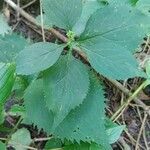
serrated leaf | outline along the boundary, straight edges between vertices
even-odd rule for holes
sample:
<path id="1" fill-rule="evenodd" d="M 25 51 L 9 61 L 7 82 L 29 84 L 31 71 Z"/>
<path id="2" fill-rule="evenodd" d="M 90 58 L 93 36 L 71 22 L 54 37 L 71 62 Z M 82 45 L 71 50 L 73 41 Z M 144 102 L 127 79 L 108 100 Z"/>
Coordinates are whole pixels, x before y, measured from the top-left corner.
<path id="1" fill-rule="evenodd" d="M 28 45 L 29 45 L 29 43 L 25 38 L 20 35 L 18 35 L 14 33 L 12 34 L 8 34 L 4 36 L 0 36 L 0 62 L 4 62 L 6 63 L 10 62 L 14 62 L 18 53 Z"/>
<path id="2" fill-rule="evenodd" d="M 11 29 L 8 24 L 5 17 L 4 16 L 4 15 L 0 13 L 0 35 L 4 36 L 4 35 L 10 31 Z"/>
<path id="3" fill-rule="evenodd" d="M 46 20 L 45 22 L 50 24 L 48 25 L 52 27 L 54 25 L 67 30 L 72 30 L 72 28 L 75 24 L 79 18 L 81 14 L 82 10 L 82 0 L 50 0 L 44 0 L 43 3 L 43 8 L 45 13 L 44 15 Z"/>
<path id="4" fill-rule="evenodd" d="M 78 143 L 80 143 L 80 141 L 87 142 L 94 142 L 98 144 L 103 146 L 108 150 L 110 149 L 110 147 L 107 140 L 108 139 L 106 135 L 104 123 L 105 123 L 105 112 L 104 108 L 105 108 L 103 92 L 102 88 L 98 82 L 97 83 L 96 79 L 91 79 L 91 85 L 88 96 L 86 98 L 81 106 L 71 111 L 70 113 L 64 120 L 56 129 L 54 132 L 54 135 L 56 135 L 60 138 L 69 140 L 73 142 L 75 141 Z"/>
<path id="5" fill-rule="evenodd" d="M 37 73 L 46 69 L 52 66 L 57 61 L 63 50 L 63 47 L 64 46 L 51 43 L 45 42 L 41 42 L 33 44 L 32 45 L 27 47 L 19 53 L 19 54 L 17 58 L 17 73 L 20 74 L 24 75 L 28 75 L 32 74 Z"/>
<path id="6" fill-rule="evenodd" d="M 0 140 L 0 150 L 6 150 L 6 145 L 2 142 Z"/>
<path id="7" fill-rule="evenodd" d="M 137 9 L 138 9 L 143 13 L 149 16 L 150 16 L 150 1 L 148 0 L 139 0 L 136 5 Z"/>
<path id="8" fill-rule="evenodd" d="M 147 31 L 147 27 L 145 30 L 144 22 L 148 23 L 147 22 L 147 17 L 138 11 L 129 9 L 130 8 L 125 6 L 123 7 L 119 6 L 114 7 L 108 6 L 99 10 L 91 16 L 87 24 L 86 28 L 84 32 L 81 36 L 79 40 L 80 46 L 86 54 L 93 68 L 98 72 L 102 74 L 107 77 L 114 79 L 125 79 L 137 76 L 143 76 L 134 57 L 132 55 L 130 51 L 132 51 L 137 48 L 142 39 Z"/>
<path id="9" fill-rule="evenodd" d="M 94 143 L 88 144 L 90 143 L 83 143 L 83 142 L 79 144 L 75 143 L 77 144 L 66 145 L 64 148 L 64 150 L 107 150 L 105 149 L 101 146 L 98 145 Z"/>
<path id="10" fill-rule="evenodd" d="M 76 59 L 72 57 L 69 59 L 68 55 L 66 56 L 62 56 L 58 62 L 45 73 L 44 80 L 44 87 L 45 95 L 46 105 L 54 114 L 54 128 L 65 118 L 70 111 L 70 110 L 75 108 L 77 106 L 82 103 L 88 92 L 89 82 L 89 77 L 88 72 L 85 66 L 81 62 Z"/>
<path id="11" fill-rule="evenodd" d="M 26 89 L 24 97 L 24 101 L 26 112 L 26 121 L 35 124 L 33 125 L 37 125 L 39 129 L 43 128 L 46 132 L 50 134 L 52 123 L 53 125 L 53 116 L 51 112 L 47 109 L 44 99 L 43 84 L 43 80 L 39 79 L 40 80 L 33 81 L 30 86 Z"/>
<path id="12" fill-rule="evenodd" d="M 58 148 L 61 148 L 62 147 L 62 143 L 60 139 L 56 139 L 52 138 L 51 140 L 47 141 L 46 145 L 45 145 L 44 149 L 47 150 Z"/>
<path id="13" fill-rule="evenodd" d="M 126 5 L 131 6 L 135 6 L 135 4 L 136 4 L 138 0 L 122 0 L 124 1 L 118 0 L 107 0 L 110 5 L 114 5 L 114 6 L 118 5 L 122 6 Z"/>
<path id="14" fill-rule="evenodd" d="M 130 0 L 131 3 L 134 7 L 138 1 L 139 0 Z"/>
<path id="15" fill-rule="evenodd" d="M 23 128 L 18 130 L 12 135 L 10 142 L 9 140 L 9 145 L 13 146 L 15 149 L 16 150 L 25 150 L 27 149 L 22 146 L 29 146 L 32 141 L 30 135 L 29 131 L 27 129 Z"/>
<path id="16" fill-rule="evenodd" d="M 102 8 L 105 6 L 101 4 L 98 4 L 100 3 L 96 0 L 85 0 L 81 3 L 83 3 L 83 8 L 82 13 L 80 18 L 77 22 L 73 28 L 73 30 L 76 34 L 77 35 L 79 36 L 84 30 L 87 22 L 91 15 L 92 14 L 98 9 Z"/>

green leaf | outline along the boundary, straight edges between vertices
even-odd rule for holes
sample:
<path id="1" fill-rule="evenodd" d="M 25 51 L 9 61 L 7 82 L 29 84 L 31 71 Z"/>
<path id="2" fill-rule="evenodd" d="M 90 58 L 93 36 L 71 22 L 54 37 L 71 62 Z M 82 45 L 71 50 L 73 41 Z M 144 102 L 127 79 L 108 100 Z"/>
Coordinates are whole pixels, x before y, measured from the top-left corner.
<path id="1" fill-rule="evenodd" d="M 72 28 L 75 24 L 79 18 L 81 14 L 82 10 L 82 0 L 50 0 L 44 0 L 43 2 L 44 16 L 46 20 L 45 21 L 45 22 L 50 24 L 48 25 L 52 27 L 54 25 L 67 30 L 72 30 Z"/>
<path id="2" fill-rule="evenodd" d="M 143 13 L 149 16 L 150 16 L 150 1 L 148 0 L 139 0 L 136 5 L 137 9 L 138 9 Z"/>
<path id="3" fill-rule="evenodd" d="M 126 5 L 131 6 L 135 6 L 135 4 L 136 4 L 138 0 L 122 0 L 124 1 L 118 0 L 107 0 L 110 5 L 112 5 L 116 6 L 117 5 L 122 6 Z"/>
<path id="4" fill-rule="evenodd" d="M 15 78 L 15 68 L 16 68 L 14 64 L 9 64 L 11 63 L 6 64 L 4 63 L 0 63 L 0 100 L 1 106 L 4 105 L 4 104 L 6 101 L 11 92 L 12 88 L 14 84 Z"/>
<path id="5" fill-rule="evenodd" d="M 130 0 L 132 5 L 135 6 L 138 1 L 139 0 Z"/>
<path id="6" fill-rule="evenodd" d="M 15 98 L 18 99 L 22 99 L 24 92 L 28 85 L 28 82 L 26 78 L 25 80 L 25 78 L 21 76 L 17 76 L 13 87 L 13 91 L 15 92 Z"/>
<path id="7" fill-rule="evenodd" d="M 88 72 L 85 66 L 81 62 L 76 59 L 72 57 L 69 60 L 68 55 L 66 56 L 62 56 L 62 58 L 52 67 L 47 71 L 44 77 L 44 87 L 45 95 L 46 105 L 54 114 L 54 128 L 65 118 L 70 111 L 70 110 L 75 108 L 77 106 L 82 103 L 88 92 L 89 82 L 89 77 Z"/>
<path id="8" fill-rule="evenodd" d="M 22 106 L 15 104 L 17 105 L 13 105 L 9 111 L 9 115 L 14 116 L 22 116 L 23 119 L 25 116 L 25 110 L 24 106 Z"/>
<path id="9" fill-rule="evenodd" d="M 26 111 L 26 119 L 25 121 L 32 123 L 35 125 L 37 125 L 39 129 L 43 128 L 46 132 L 50 134 L 52 123 L 53 125 L 53 116 L 51 112 L 47 109 L 44 99 L 43 84 L 43 80 L 39 79 L 40 80 L 33 81 L 30 86 L 26 89 L 24 97 L 24 103 Z"/>
<path id="10" fill-rule="evenodd" d="M 0 140 L 0 150 L 6 150 L 6 145 L 2 142 Z"/>
<path id="11" fill-rule="evenodd" d="M 109 138 L 109 143 L 112 144 L 116 142 L 120 137 L 120 136 L 125 128 L 125 127 L 123 124 L 122 126 L 118 126 L 107 129 L 106 131 Z"/>
<path id="12" fill-rule="evenodd" d="M 8 34 L 3 37 L 4 36 L 0 36 L 0 62 L 4 62 L 6 63 L 10 62 L 14 62 L 18 53 L 28 45 L 29 45 L 29 42 L 23 37 L 14 33 L 12 34 Z"/>
<path id="13" fill-rule="evenodd" d="M 147 29 L 145 29 L 144 22 L 148 23 L 147 22 L 148 17 L 135 10 L 131 11 L 128 7 L 124 6 L 125 7 L 114 7 L 108 6 L 99 10 L 91 16 L 87 24 L 86 28 L 84 32 L 81 36 L 79 40 L 79 44 L 81 48 L 87 54 L 89 61 L 94 69 L 105 76 L 114 79 L 125 79 L 137 76 L 144 76 L 138 68 L 138 64 L 135 59 L 132 55 L 130 51 L 132 51 L 137 48 L 142 39 L 147 31 Z"/>
<path id="14" fill-rule="evenodd" d="M 32 141 L 30 135 L 29 131 L 27 129 L 23 128 L 18 130 L 12 135 L 10 142 L 9 140 L 9 145 L 13 146 L 15 149 L 16 150 L 25 150 L 27 149 L 22 146 L 29 146 Z"/>
<path id="15" fill-rule="evenodd" d="M 38 43 L 30 45 L 32 46 L 27 47 L 22 51 L 19 54 L 17 58 L 17 72 L 18 74 L 27 75 L 37 73 L 46 69 L 50 67 L 57 61 L 63 50 L 63 46 L 61 44 L 61 46 L 56 44 L 45 42 L 40 42 Z"/>
<path id="16" fill-rule="evenodd" d="M 11 30 L 11 28 L 9 27 L 7 22 L 6 19 L 3 14 L 0 13 L 0 35 L 2 35 L 3 36 Z"/>
<path id="17" fill-rule="evenodd" d="M 98 144 L 103 146 L 108 150 L 110 149 L 110 147 L 107 140 L 108 139 L 106 135 L 104 123 L 105 123 L 105 108 L 103 92 L 102 88 L 99 83 L 96 79 L 91 79 L 91 85 L 88 96 L 86 98 L 83 103 L 78 107 L 70 112 L 69 114 L 64 120 L 56 129 L 53 134 L 57 136 L 62 139 L 66 139 L 72 141 L 72 142 L 76 141 L 78 144 L 80 141 L 87 142 L 94 142 Z"/>
<path id="18" fill-rule="evenodd" d="M 53 138 L 47 142 L 44 148 L 44 149 L 48 150 L 57 148 L 61 148 L 62 147 L 62 143 L 60 139 L 55 139 Z"/>
<path id="19" fill-rule="evenodd" d="M 14 86 L 15 76 L 15 66 L 14 64 L 10 64 L 0 63 L 0 124 L 2 124 L 5 118 L 4 108 L 5 102 L 6 102 L 8 97 L 10 96 L 12 90 L 13 84 Z"/>
<path id="20" fill-rule="evenodd" d="M 80 18 L 77 22 L 73 28 L 73 30 L 76 34 L 77 35 L 79 36 L 84 30 L 86 26 L 86 24 L 91 15 L 92 14 L 97 10 L 104 7 L 104 5 L 100 4 L 99 3 L 97 0 L 85 0 L 81 3 L 83 3 L 83 8 L 82 13 Z"/>
<path id="21" fill-rule="evenodd" d="M 109 143 L 112 144 L 116 142 L 120 137 L 121 134 L 125 128 L 125 126 L 124 125 L 120 125 L 120 126 L 110 120 L 111 119 L 106 118 L 105 125 L 107 134 L 109 139 Z"/>
<path id="22" fill-rule="evenodd" d="M 90 143 L 85 143 L 81 142 L 80 144 L 74 143 L 76 144 L 66 145 L 64 148 L 64 150 L 107 150 L 105 149 L 101 146 L 98 145 L 94 143 L 88 144 Z"/>

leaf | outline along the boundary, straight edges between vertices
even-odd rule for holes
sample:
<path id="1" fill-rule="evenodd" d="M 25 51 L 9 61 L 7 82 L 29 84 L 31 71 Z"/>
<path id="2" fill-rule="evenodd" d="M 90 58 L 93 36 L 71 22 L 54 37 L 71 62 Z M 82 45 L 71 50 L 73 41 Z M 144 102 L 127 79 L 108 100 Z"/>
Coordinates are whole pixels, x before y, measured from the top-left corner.
<path id="1" fill-rule="evenodd" d="M 22 116 L 23 119 L 25 116 L 25 110 L 24 106 L 22 106 L 15 104 L 17 105 L 13 105 L 9 111 L 9 114 L 12 116 Z"/>
<path id="2" fill-rule="evenodd" d="M 48 110 L 45 103 L 44 98 L 43 85 L 43 81 L 42 79 L 38 79 L 40 80 L 33 81 L 30 86 L 26 89 L 24 97 L 24 103 L 26 111 L 26 119 L 25 121 L 32 123 L 35 125 L 37 125 L 39 129 L 43 128 L 46 132 L 50 134 L 51 132 L 51 127 L 53 123 L 53 114 L 49 111 Z"/>
<path id="3" fill-rule="evenodd" d="M 86 142 L 90 142 L 88 143 L 94 142 L 105 147 L 106 150 L 109 150 L 110 148 L 109 144 L 108 143 L 104 125 L 105 121 L 105 108 L 103 92 L 102 88 L 96 79 L 93 78 L 95 77 L 90 77 L 92 78 L 91 85 L 88 96 L 86 98 L 83 103 L 78 107 L 70 112 L 69 114 L 64 120 L 56 129 L 53 134 L 57 136 L 62 139 L 66 139 L 72 141 L 72 142 L 76 141 L 78 143 L 81 141 Z"/>
<path id="4" fill-rule="evenodd" d="M 13 87 L 13 91 L 15 92 L 15 98 L 18 99 L 22 99 L 24 92 L 28 85 L 28 83 L 27 79 L 23 78 L 25 77 L 17 76 Z"/>
<path id="5" fill-rule="evenodd" d="M 63 50 L 63 46 L 58 45 L 56 44 L 45 42 L 40 42 L 38 43 L 32 44 L 32 45 L 25 48 L 24 50 L 20 52 L 17 58 L 17 73 L 20 74 L 24 75 L 28 75 L 32 74 L 37 73 L 46 69 L 50 67 L 57 61 Z"/>
<path id="6" fill-rule="evenodd" d="M 67 30 L 72 30 L 72 28 L 75 24 L 79 18 L 81 14 L 82 10 L 82 0 L 50 0 L 44 0 L 43 3 L 43 8 L 45 13 L 44 16 L 46 18 L 45 22 L 50 24 L 48 25 L 52 27 L 54 25 Z"/>
<path id="7" fill-rule="evenodd" d="M 12 88 L 14 84 L 15 78 L 15 66 L 14 64 L 10 64 L 0 63 L 0 124 L 2 124 L 3 123 L 5 118 L 5 114 L 4 112 L 5 112 L 4 108 L 5 102 L 6 102 L 8 97 L 10 96 L 12 89 Z"/>
<path id="8" fill-rule="evenodd" d="M 9 145 L 13 146 L 15 149 L 16 150 L 25 150 L 27 149 L 22 146 L 29 146 L 32 141 L 30 135 L 29 131 L 27 129 L 23 128 L 18 130 L 12 135 L 10 142 L 9 140 Z"/>
<path id="9" fill-rule="evenodd" d="M 104 7 L 105 6 L 101 4 L 101 5 L 99 4 L 97 0 L 85 0 L 81 3 L 83 3 L 83 8 L 82 13 L 80 18 L 77 22 L 73 28 L 73 30 L 76 34 L 77 35 L 79 36 L 84 30 L 86 26 L 86 24 L 91 15 L 92 14 L 97 10 Z"/>
<path id="10" fill-rule="evenodd" d="M 135 6 L 135 4 L 136 4 L 138 0 L 122 0 L 124 1 L 116 0 L 107 0 L 110 5 L 112 5 L 116 6 L 117 5 L 122 6 L 126 5 L 131 6 Z"/>
<path id="11" fill-rule="evenodd" d="M 47 141 L 46 145 L 45 145 L 44 149 L 48 150 L 57 148 L 61 148 L 62 147 L 62 143 L 60 139 L 56 139 L 52 138 L 51 140 Z"/>
<path id="12" fill-rule="evenodd" d="M 82 103 L 88 92 L 89 83 L 89 79 L 88 72 L 86 68 L 81 62 L 76 59 L 72 57 L 69 60 L 68 55 L 66 56 L 62 56 L 58 62 L 58 63 L 49 69 L 46 73 L 44 77 L 44 87 L 45 95 L 46 105 L 50 111 L 51 109 L 54 114 L 54 128 L 65 118 L 70 111 L 70 110 L 75 108 L 77 106 Z"/>
<path id="13" fill-rule="evenodd" d="M 138 9 L 143 13 L 149 16 L 150 16 L 150 1 L 148 0 L 139 0 L 136 5 L 137 9 Z"/>
<path id="14" fill-rule="evenodd" d="M 87 55 L 88 59 L 92 66 L 96 71 L 109 78 L 116 79 L 125 79 L 137 76 L 144 76 L 140 69 L 138 69 L 138 65 L 135 59 L 132 55 L 130 51 L 132 51 L 137 48 L 142 39 L 147 31 L 147 29 L 145 29 L 144 22 L 147 22 L 147 17 L 139 12 L 135 10 L 131 11 L 128 7 L 124 6 L 125 7 L 118 6 L 114 7 L 108 6 L 99 10 L 93 14 L 90 18 L 88 22 L 85 30 L 78 41 L 81 48 Z"/>
<path id="15" fill-rule="evenodd" d="M 109 139 L 109 143 L 112 144 L 116 142 L 120 137 L 121 134 L 125 128 L 125 125 L 118 125 L 110 120 L 111 119 L 106 118 L 106 120 L 105 125 L 107 134 Z"/>
<path id="16" fill-rule="evenodd" d="M 4 104 L 9 96 L 11 92 L 12 88 L 14 84 L 15 78 L 15 72 L 16 66 L 13 64 L 7 63 L 9 64 L 1 63 L 0 64 L 0 101 L 1 105 L 0 106 L 4 105 Z"/>
<path id="17" fill-rule="evenodd" d="M 64 148 L 64 150 L 107 150 L 102 147 L 103 146 L 98 146 L 98 145 L 94 143 L 88 144 L 90 143 L 85 143 L 81 142 L 83 143 L 77 144 L 77 143 L 69 145 L 66 145 Z"/>
<path id="18" fill-rule="evenodd" d="M 2 142 L 0 140 L 0 150 L 6 150 L 6 145 Z"/>
<path id="19" fill-rule="evenodd" d="M 29 42 L 23 37 L 14 33 L 12 34 L 8 34 L 4 36 L 0 36 L 0 62 L 6 62 L 4 63 L 14 62 L 18 53 L 28 45 L 29 45 Z"/>
<path id="20" fill-rule="evenodd" d="M 130 0 L 132 5 L 135 6 L 138 1 L 139 0 Z"/>
<path id="21" fill-rule="evenodd" d="M 11 28 L 9 27 L 7 22 L 6 19 L 3 14 L 0 13 L 0 35 L 2 35 L 3 36 L 11 30 Z"/>
<path id="22" fill-rule="evenodd" d="M 125 127 L 123 124 L 122 126 L 118 126 L 107 129 L 106 131 L 109 138 L 109 143 L 112 144 L 116 142 L 120 137 L 120 136 L 125 128 Z"/>

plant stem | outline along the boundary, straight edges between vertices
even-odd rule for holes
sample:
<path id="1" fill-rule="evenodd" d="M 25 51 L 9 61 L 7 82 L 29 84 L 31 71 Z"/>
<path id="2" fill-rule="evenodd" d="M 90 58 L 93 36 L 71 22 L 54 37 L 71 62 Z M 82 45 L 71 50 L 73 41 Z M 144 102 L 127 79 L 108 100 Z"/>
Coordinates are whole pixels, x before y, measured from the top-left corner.
<path id="1" fill-rule="evenodd" d="M 138 93 L 144 88 L 148 81 L 147 80 L 143 82 L 132 95 L 128 98 L 126 102 L 124 102 L 114 114 L 111 118 L 111 120 L 115 120 L 113 119 L 117 120 L 115 119 L 116 117 L 119 118 L 117 116 L 119 115 L 120 116 L 124 111 L 129 104 L 133 99 L 137 97 Z"/>

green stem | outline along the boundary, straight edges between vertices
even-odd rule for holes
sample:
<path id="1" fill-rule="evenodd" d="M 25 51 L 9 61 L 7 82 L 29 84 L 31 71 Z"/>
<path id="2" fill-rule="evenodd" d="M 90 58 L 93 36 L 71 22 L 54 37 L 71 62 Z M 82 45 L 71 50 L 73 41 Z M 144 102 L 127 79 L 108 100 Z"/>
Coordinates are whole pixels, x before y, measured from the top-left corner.
<path id="1" fill-rule="evenodd" d="M 119 114 L 120 116 L 120 111 L 121 113 L 122 114 L 125 109 L 130 103 L 133 99 L 137 97 L 138 93 L 147 85 L 148 80 L 147 80 L 143 82 L 132 95 L 128 98 L 126 102 L 124 102 L 114 114 L 111 118 L 111 120 L 114 120 Z"/>

